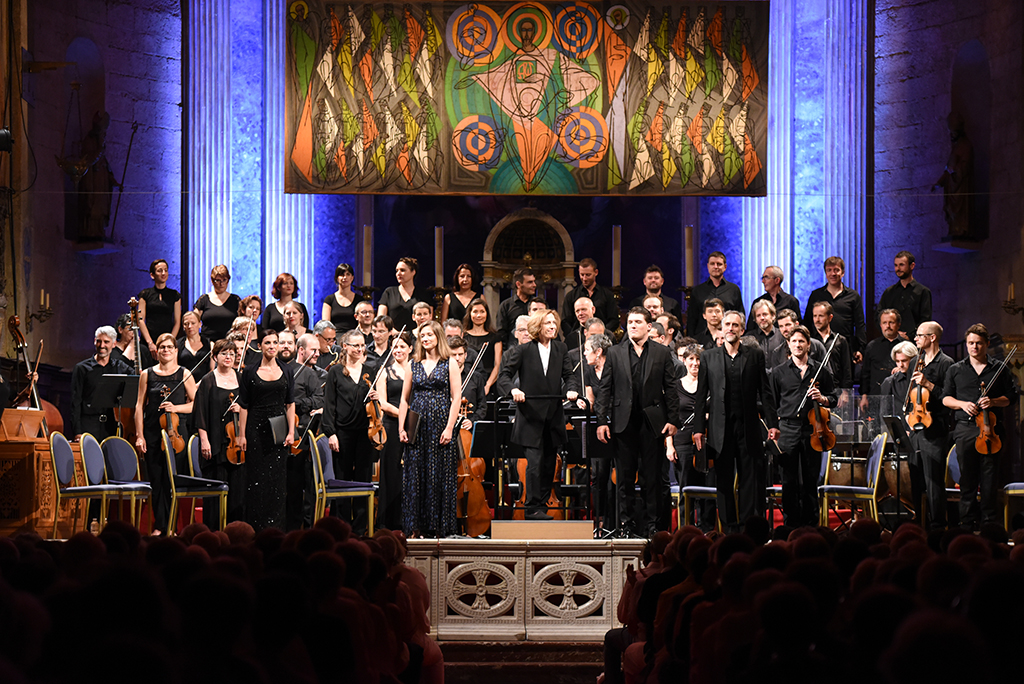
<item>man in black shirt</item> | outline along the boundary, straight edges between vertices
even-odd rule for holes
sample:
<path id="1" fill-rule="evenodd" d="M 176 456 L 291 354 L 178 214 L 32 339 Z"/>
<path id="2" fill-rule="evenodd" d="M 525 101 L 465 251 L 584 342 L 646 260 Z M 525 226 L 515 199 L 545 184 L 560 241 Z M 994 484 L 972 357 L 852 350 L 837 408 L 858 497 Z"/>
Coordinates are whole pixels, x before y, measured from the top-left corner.
<path id="1" fill-rule="evenodd" d="M 312 465 L 309 449 L 309 442 L 303 438 L 309 429 L 316 433 L 324 403 L 324 381 L 316 364 L 319 353 L 319 345 L 316 335 L 305 332 L 295 343 L 290 365 L 294 380 L 293 396 L 295 403 L 295 414 L 298 424 L 295 434 L 295 441 L 301 448 L 301 453 L 288 457 L 286 479 L 286 529 L 290 531 L 305 526 L 309 527 L 313 524 L 312 515 L 315 493 L 312 489 Z M 291 345 L 284 341 L 292 335 L 284 330 L 279 336 L 279 359 L 286 344 Z"/>
<path id="2" fill-rule="evenodd" d="M 110 374 L 133 374 L 133 368 L 121 361 L 111 358 L 111 352 L 115 343 L 116 332 L 111 326 L 103 326 L 96 330 L 94 335 L 95 355 L 75 365 L 72 374 L 72 416 L 70 433 L 77 441 L 85 433 L 90 433 L 100 441 L 116 434 L 116 425 L 112 408 L 94 406 L 92 401 L 100 377 Z M 130 407 L 135 404 L 135 397 L 124 397 L 124 405 Z"/>
<path id="3" fill-rule="evenodd" d="M 724 311 L 734 310 L 742 312 L 744 308 L 740 288 L 734 283 L 729 282 L 724 279 L 724 273 L 727 267 L 725 255 L 721 252 L 715 251 L 710 254 L 707 262 L 708 280 L 693 287 L 688 305 L 687 334 L 692 337 L 698 337 L 707 327 L 702 317 L 698 315 L 690 315 L 704 310 L 704 303 L 708 300 L 713 298 L 722 301 Z"/>
<path id="4" fill-rule="evenodd" d="M 747 327 L 747 332 L 751 332 L 756 326 L 754 307 L 760 301 L 770 301 L 778 312 L 787 309 L 799 312 L 800 308 L 799 301 L 796 297 L 783 291 L 781 287 L 784 277 L 784 271 L 779 266 L 767 266 L 761 278 L 765 293 L 754 300 L 748 320 Z"/>
<path id="5" fill-rule="evenodd" d="M 962 524 L 976 526 L 979 521 L 979 505 L 978 496 L 980 488 L 980 512 L 983 522 L 997 522 L 997 459 L 1000 455 L 989 440 L 986 449 L 990 453 L 980 453 L 975 443 L 981 432 L 977 418 L 986 411 L 995 419 L 995 436 L 1004 437 L 1004 410 L 1016 395 L 1010 373 L 1005 371 L 993 382 L 999 364 L 988 357 L 989 335 L 986 327 L 979 323 L 968 328 L 965 339 L 968 357 L 950 366 L 943 388 L 943 404 L 954 411 L 956 451 L 961 473 L 960 488 L 960 515 Z M 983 398 L 982 383 L 985 387 Z"/>
<path id="6" fill-rule="evenodd" d="M 677 300 L 667 295 L 663 292 L 663 288 L 665 280 L 663 272 L 659 266 L 652 264 L 646 269 L 643 281 L 645 289 L 644 294 L 632 300 L 630 304 L 630 308 L 639 307 L 643 307 L 643 300 L 649 295 L 658 295 L 662 297 L 663 307 L 665 311 L 674 315 L 680 320 L 682 320 L 682 312 L 680 304 Z"/>
<path id="7" fill-rule="evenodd" d="M 777 410 L 780 436 L 778 442 L 782 455 L 783 510 L 786 524 L 792 527 L 818 524 L 818 502 L 817 491 L 822 455 L 811 447 L 811 427 L 808 416 L 815 403 L 825 408 L 835 407 L 838 400 L 838 392 L 827 368 L 818 373 L 821 364 L 809 358 L 811 336 L 807 328 L 801 325 L 793 330 L 788 341 L 791 353 L 790 359 L 773 369 L 770 378 L 772 393 Z M 817 372 L 817 385 L 812 387 L 811 382 Z"/>
<path id="8" fill-rule="evenodd" d="M 315 364 L 320 368 L 324 369 L 338 359 L 340 351 L 336 344 L 337 340 L 337 332 L 333 322 L 323 319 L 314 324 L 313 331 L 317 339 L 319 353 Z"/>
<path id="9" fill-rule="evenodd" d="M 578 348 L 580 344 L 581 332 L 589 320 L 596 317 L 594 303 L 587 297 L 578 297 L 575 302 L 572 312 L 573 317 L 569 326 L 564 318 L 561 325 L 564 332 L 564 341 L 570 350 Z"/>
<path id="10" fill-rule="evenodd" d="M 778 311 L 776 319 L 776 325 L 787 343 L 776 348 L 768 362 L 769 367 L 773 368 L 789 358 L 790 352 L 788 340 L 792 332 L 800 323 L 798 311 L 790 309 L 783 309 Z M 825 348 L 819 339 L 816 339 L 812 333 L 810 342 L 809 357 L 819 363 L 825 356 Z"/>
<path id="11" fill-rule="evenodd" d="M 923 322 L 932 320 L 932 295 L 930 289 L 916 281 L 913 276 L 915 257 L 908 251 L 897 252 L 894 261 L 894 269 L 899 281 L 886 289 L 878 302 L 879 319 L 883 310 L 892 309 L 899 311 L 907 330 L 916 330 L 917 326 Z"/>
<path id="12" fill-rule="evenodd" d="M 707 434 L 708 458 L 715 462 L 717 489 L 717 507 L 722 524 L 727 533 L 738 532 L 742 523 L 752 516 L 764 517 L 766 505 L 767 469 L 758 404 L 762 407 L 770 438 L 778 438 L 777 415 L 760 346 L 740 343 L 745 321 L 741 311 L 728 311 L 723 318 L 724 344 L 702 354 L 696 393 L 693 441 L 698 452 L 703 446 Z M 738 492 L 732 486 L 738 474 Z"/>
<path id="13" fill-rule="evenodd" d="M 900 335 L 901 319 L 900 313 L 894 309 L 887 309 L 881 313 L 879 318 L 882 336 L 874 339 L 869 342 L 865 349 L 860 377 L 860 393 L 862 397 L 861 409 L 867 408 L 867 395 L 878 394 L 881 388 L 882 382 L 891 374 L 894 364 L 891 355 L 892 350 L 899 342 L 904 341 L 905 337 Z"/>
<path id="14" fill-rule="evenodd" d="M 915 339 L 920 355 L 923 359 L 923 369 L 916 371 L 911 379 L 915 385 L 919 384 L 931 394 L 925 406 L 932 417 L 932 425 L 910 432 L 915 455 L 919 455 L 927 502 L 928 524 L 932 527 L 946 527 L 946 486 L 945 479 L 947 454 L 949 446 L 949 411 L 943 404 L 944 380 L 954 361 L 939 348 L 943 330 L 939 324 L 933 321 L 926 321 L 918 326 Z"/>
<path id="15" fill-rule="evenodd" d="M 561 314 L 563 331 L 566 342 L 569 343 L 569 335 L 576 326 L 575 305 L 578 298 L 585 297 L 591 301 L 594 309 L 593 315 L 601 319 L 609 330 L 614 331 L 619 327 L 619 309 L 613 292 L 608 288 L 596 283 L 596 278 L 599 272 L 595 261 L 589 257 L 581 260 L 578 267 L 580 283 L 566 293 L 564 297 Z"/>
<path id="16" fill-rule="evenodd" d="M 714 298 L 703 301 L 702 308 L 702 317 L 704 322 L 704 326 L 702 330 L 693 336 L 705 349 L 710 349 L 718 346 L 718 339 L 722 333 L 722 320 L 725 312 L 725 308 L 721 300 Z"/>
<path id="17" fill-rule="evenodd" d="M 755 339 L 765 355 L 767 367 L 769 374 L 774 366 L 771 361 L 779 355 L 782 347 L 787 346 L 787 341 L 775 325 L 776 319 L 776 308 L 769 300 L 760 299 L 755 301 L 752 310 L 756 323 L 752 330 L 748 327 L 748 334 Z"/>
<path id="18" fill-rule="evenodd" d="M 497 328 L 503 343 L 513 339 L 516 321 L 519 316 L 529 314 L 529 300 L 535 296 L 537 288 L 536 276 L 530 268 L 519 268 L 513 275 L 513 284 L 515 291 L 513 295 L 500 303 L 496 323 Z"/>
<path id="19" fill-rule="evenodd" d="M 820 301 L 830 303 L 834 317 L 832 326 L 837 333 L 845 337 L 850 347 L 852 363 L 860 363 L 861 355 L 867 341 L 863 306 L 861 296 L 842 282 L 845 271 L 845 262 L 839 256 L 831 256 L 824 261 L 827 284 L 812 291 L 809 297 L 804 317 L 803 324 L 813 331 L 813 306 Z"/>
<path id="20" fill-rule="evenodd" d="M 812 319 L 816 330 L 811 334 L 820 340 L 827 350 L 835 337 L 835 345 L 829 360 L 829 366 L 838 387 L 842 390 L 851 390 L 853 385 L 850 347 L 845 337 L 830 329 L 834 314 L 831 305 L 827 302 L 822 301 L 816 303 L 813 307 Z"/>

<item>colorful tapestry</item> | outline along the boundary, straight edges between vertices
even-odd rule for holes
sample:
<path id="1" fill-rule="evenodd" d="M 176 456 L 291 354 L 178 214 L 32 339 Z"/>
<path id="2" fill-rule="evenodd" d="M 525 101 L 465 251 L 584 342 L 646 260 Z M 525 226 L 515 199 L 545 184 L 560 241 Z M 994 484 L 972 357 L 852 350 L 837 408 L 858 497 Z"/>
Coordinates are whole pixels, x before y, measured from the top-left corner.
<path id="1" fill-rule="evenodd" d="M 764 195 L 767 128 L 768 2 L 640 3 L 343 3 L 320 0 L 298 0 L 287 5 L 286 191 L 304 193 L 380 193 L 597 195 L 640 194 Z"/>

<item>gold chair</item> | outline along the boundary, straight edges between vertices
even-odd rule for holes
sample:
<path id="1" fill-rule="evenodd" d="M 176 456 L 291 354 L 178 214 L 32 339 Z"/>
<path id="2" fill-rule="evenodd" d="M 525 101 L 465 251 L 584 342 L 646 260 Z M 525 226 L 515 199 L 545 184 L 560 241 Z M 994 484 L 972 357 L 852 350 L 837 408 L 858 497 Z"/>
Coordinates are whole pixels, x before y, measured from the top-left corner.
<path id="1" fill-rule="evenodd" d="M 826 463 L 826 482 L 818 488 L 819 500 L 820 524 L 824 526 L 828 524 L 828 514 L 830 501 L 849 501 L 851 505 L 851 519 L 854 514 L 855 504 L 859 503 L 863 504 L 871 518 L 878 521 L 877 491 L 880 478 L 882 457 L 884 453 L 887 437 L 887 433 L 880 433 L 871 443 L 866 468 L 867 486 L 839 485 L 832 485 L 827 482 L 827 475 L 831 470 Z"/>

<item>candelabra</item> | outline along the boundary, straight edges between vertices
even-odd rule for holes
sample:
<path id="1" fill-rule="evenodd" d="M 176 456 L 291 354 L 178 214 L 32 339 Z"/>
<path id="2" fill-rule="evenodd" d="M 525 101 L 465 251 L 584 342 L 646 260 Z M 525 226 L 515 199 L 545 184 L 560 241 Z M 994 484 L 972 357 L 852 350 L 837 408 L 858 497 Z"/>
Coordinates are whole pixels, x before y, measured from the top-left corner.
<path id="1" fill-rule="evenodd" d="M 25 322 L 26 332 L 31 332 L 33 329 L 33 319 L 37 320 L 42 324 L 52 317 L 54 313 L 53 309 L 49 305 L 48 297 L 46 303 L 40 306 L 37 312 L 32 312 L 30 305 L 26 304 L 25 315 Z"/>
<path id="2" fill-rule="evenodd" d="M 1022 321 L 1024 321 L 1024 306 L 1018 305 L 1016 303 L 1015 298 L 1011 298 L 1002 302 L 1002 306 L 1003 310 L 1011 315 L 1022 314 Z"/>
<path id="3" fill-rule="evenodd" d="M 443 324 L 439 317 L 445 295 L 450 292 L 450 288 L 439 286 L 427 287 L 426 290 L 432 293 L 434 297 L 434 319 Z"/>

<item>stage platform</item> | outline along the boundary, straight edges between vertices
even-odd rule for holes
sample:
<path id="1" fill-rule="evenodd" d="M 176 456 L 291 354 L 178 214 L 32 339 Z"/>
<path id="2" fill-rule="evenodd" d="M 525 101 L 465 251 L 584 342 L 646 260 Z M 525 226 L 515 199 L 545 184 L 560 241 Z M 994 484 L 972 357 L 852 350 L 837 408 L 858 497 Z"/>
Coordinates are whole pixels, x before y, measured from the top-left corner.
<path id="1" fill-rule="evenodd" d="M 419 569 L 425 576 L 432 596 L 430 615 L 433 636 L 440 641 L 529 641 L 592 642 L 601 641 L 608 629 L 620 626 L 616 618 L 616 609 L 628 566 L 638 570 L 645 540 L 608 540 L 526 539 L 502 540 L 455 539 L 410 539 L 407 563 Z M 543 526 L 558 523 L 530 522 L 538 538 L 547 533 Z"/>

